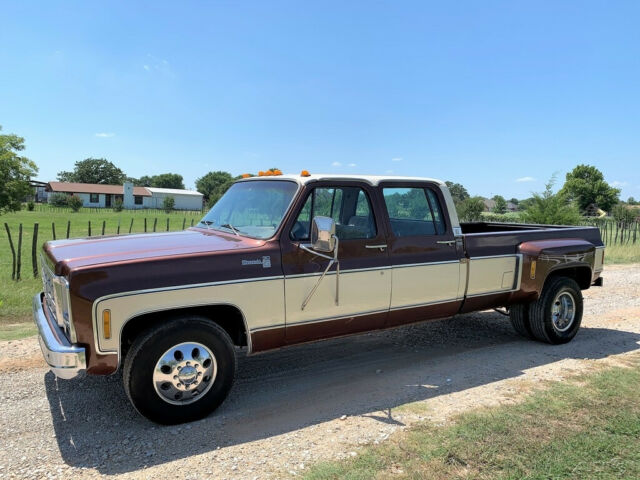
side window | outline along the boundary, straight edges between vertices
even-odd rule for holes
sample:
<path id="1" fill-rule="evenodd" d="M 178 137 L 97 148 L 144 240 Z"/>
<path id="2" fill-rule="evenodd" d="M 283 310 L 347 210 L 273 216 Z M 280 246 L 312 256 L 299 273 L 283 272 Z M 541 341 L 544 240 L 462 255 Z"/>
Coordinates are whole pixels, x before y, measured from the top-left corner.
<path id="1" fill-rule="evenodd" d="M 95 193 L 91 193 L 90 196 L 90 203 L 99 203 L 99 194 Z"/>
<path id="2" fill-rule="evenodd" d="M 446 229 L 441 209 L 434 192 L 429 189 L 411 187 L 413 188 L 383 188 L 383 194 L 393 232 L 396 237 L 423 235 L 443 235 Z"/>
<path id="3" fill-rule="evenodd" d="M 373 212 L 367 194 L 359 187 L 317 187 L 309 194 L 290 232 L 290 239 L 300 241 L 309 240 L 310 227 L 312 218 L 316 216 L 325 216 L 333 218 L 336 224 L 336 234 L 340 240 L 374 238 L 377 233 Z"/>

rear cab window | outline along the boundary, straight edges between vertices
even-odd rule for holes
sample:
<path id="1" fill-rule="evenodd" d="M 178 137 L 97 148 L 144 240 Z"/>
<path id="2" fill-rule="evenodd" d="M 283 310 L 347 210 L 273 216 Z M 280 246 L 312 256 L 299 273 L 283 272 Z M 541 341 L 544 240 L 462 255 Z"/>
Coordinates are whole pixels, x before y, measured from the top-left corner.
<path id="1" fill-rule="evenodd" d="M 433 235 L 444 235 L 446 231 L 446 225 L 439 200 L 435 192 L 430 187 L 383 187 L 382 191 L 389 218 L 390 225 L 394 236 L 399 237 Z"/>

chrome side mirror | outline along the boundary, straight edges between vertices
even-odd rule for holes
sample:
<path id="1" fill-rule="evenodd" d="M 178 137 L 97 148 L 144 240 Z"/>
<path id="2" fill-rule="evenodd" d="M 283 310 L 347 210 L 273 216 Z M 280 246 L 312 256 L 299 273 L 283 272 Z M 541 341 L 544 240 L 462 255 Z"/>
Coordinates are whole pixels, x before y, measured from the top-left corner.
<path id="1" fill-rule="evenodd" d="M 336 229 L 334 220 L 329 217 L 319 216 L 315 216 L 312 221 L 310 236 L 311 246 L 316 251 L 329 253 L 334 251 L 336 247 L 336 242 L 335 231 Z"/>

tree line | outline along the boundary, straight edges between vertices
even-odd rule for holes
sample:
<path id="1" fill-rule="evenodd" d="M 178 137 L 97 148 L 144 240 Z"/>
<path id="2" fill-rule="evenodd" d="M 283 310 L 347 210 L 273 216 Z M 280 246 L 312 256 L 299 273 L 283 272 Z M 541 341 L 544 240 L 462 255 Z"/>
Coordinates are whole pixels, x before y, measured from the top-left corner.
<path id="1" fill-rule="evenodd" d="M 521 220 L 533 223 L 560 224 L 577 224 L 592 205 L 612 214 L 618 221 L 629 223 L 639 216 L 638 211 L 628 207 L 639 205 L 632 196 L 625 203 L 619 200 L 620 190 L 608 184 L 600 170 L 593 166 L 580 164 L 566 174 L 565 182 L 558 192 L 554 193 L 555 175 L 550 179 L 543 192 L 534 193 L 532 197 L 522 200 L 514 198 L 507 200 L 499 194 L 493 197 L 493 213 L 505 214 L 509 201 L 518 207 Z M 8 211 L 19 210 L 23 199 L 33 193 L 28 181 L 38 173 L 37 164 L 20 154 L 24 147 L 24 138 L 11 134 L 0 134 L 0 214 Z M 120 185 L 128 181 L 137 186 L 181 189 L 185 188 L 182 175 L 175 173 L 165 173 L 137 178 L 131 177 L 113 163 L 103 158 L 89 158 L 76 162 L 72 171 L 62 171 L 57 174 L 58 181 L 84 183 Z M 485 209 L 484 198 L 477 196 L 471 196 L 465 187 L 459 183 L 446 181 L 460 218 L 467 221 L 479 221 Z M 196 189 L 204 196 L 208 206 L 212 206 L 240 176 L 234 176 L 227 171 L 210 171 L 195 181 Z M 279 170 L 273 167 L 271 171 Z"/>

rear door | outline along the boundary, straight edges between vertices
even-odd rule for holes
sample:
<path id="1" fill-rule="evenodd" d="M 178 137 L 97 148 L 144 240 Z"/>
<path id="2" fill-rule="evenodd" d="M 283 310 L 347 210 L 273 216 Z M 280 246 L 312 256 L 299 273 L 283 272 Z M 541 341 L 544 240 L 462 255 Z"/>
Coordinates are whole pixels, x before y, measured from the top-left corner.
<path id="1" fill-rule="evenodd" d="M 391 275 L 387 251 L 384 225 L 376 212 L 380 212 L 374 189 L 364 182 L 318 182 L 309 187 L 306 195 L 295 208 L 297 208 L 281 238 L 282 261 L 285 279 L 286 325 L 286 343 L 295 343 L 381 328 L 385 325 L 391 294 Z M 318 215 L 332 217 L 336 224 L 336 235 L 339 239 L 338 254 L 340 265 L 339 288 L 339 301 L 336 305 L 336 270 L 334 266 L 326 276 L 303 310 L 302 305 L 327 265 L 329 260 L 303 250 L 299 246 L 309 242 L 309 230 L 311 219 Z"/>
<path id="2" fill-rule="evenodd" d="M 392 267 L 392 287 L 390 313 L 387 326 L 399 325 L 427 319 L 451 316 L 458 312 L 464 297 L 464 285 L 461 285 L 461 265 L 452 226 L 445 208 L 445 202 L 441 191 L 436 184 L 421 182 L 383 182 L 379 188 L 387 214 L 389 256 Z"/>

